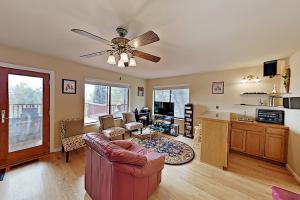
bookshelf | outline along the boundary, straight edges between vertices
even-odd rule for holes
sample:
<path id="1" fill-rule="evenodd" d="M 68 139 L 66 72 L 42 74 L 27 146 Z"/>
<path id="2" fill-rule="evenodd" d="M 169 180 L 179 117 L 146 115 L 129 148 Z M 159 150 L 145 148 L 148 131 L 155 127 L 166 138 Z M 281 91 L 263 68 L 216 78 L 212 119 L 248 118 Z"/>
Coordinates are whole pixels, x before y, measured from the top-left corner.
<path id="1" fill-rule="evenodd" d="M 184 136 L 187 137 L 191 138 L 195 137 L 193 135 L 193 111 L 194 113 L 193 108 L 193 104 L 189 104 L 191 103 L 185 105 L 184 118 Z"/>

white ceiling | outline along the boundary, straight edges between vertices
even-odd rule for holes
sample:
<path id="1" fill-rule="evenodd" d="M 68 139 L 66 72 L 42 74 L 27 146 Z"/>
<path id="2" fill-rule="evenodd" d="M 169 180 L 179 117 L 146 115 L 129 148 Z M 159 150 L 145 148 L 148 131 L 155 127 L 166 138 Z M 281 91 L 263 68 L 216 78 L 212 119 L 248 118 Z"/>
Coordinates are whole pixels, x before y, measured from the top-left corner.
<path id="1" fill-rule="evenodd" d="M 4 44 L 31 50 L 37 52 L 66 59 L 96 67 L 144 78 L 155 78 L 242 67 L 247 67 L 260 64 L 264 61 L 287 57 L 300 48 L 300 0 L 294 0 L 147 0 L 25 0 L 1 0 L 0 13 L 0 44 Z M 155 31 L 162 40 L 158 42 L 139 49 L 163 58 L 159 63 L 153 63 L 137 58 L 137 67 L 122 69 L 106 64 L 107 56 L 87 59 L 79 58 L 80 55 L 106 49 L 105 44 L 78 35 L 70 31 L 71 28 L 80 28 L 110 40 L 116 36 L 115 28 L 121 25 L 128 27 L 129 33 L 127 38 L 132 38 L 149 30 Z"/>

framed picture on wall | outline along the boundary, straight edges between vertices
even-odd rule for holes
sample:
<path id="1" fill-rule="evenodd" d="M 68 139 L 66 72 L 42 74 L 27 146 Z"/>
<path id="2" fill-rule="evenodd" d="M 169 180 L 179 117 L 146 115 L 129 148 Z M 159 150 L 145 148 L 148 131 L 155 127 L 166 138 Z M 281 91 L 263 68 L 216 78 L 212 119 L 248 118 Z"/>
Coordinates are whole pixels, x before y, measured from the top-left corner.
<path id="1" fill-rule="evenodd" d="M 76 94 L 76 80 L 62 79 L 62 93 L 67 94 Z"/>
<path id="2" fill-rule="evenodd" d="M 144 96 L 144 87 L 138 87 L 138 96 Z"/>
<path id="3" fill-rule="evenodd" d="M 212 82 L 212 94 L 224 94 L 224 81 L 222 82 Z"/>

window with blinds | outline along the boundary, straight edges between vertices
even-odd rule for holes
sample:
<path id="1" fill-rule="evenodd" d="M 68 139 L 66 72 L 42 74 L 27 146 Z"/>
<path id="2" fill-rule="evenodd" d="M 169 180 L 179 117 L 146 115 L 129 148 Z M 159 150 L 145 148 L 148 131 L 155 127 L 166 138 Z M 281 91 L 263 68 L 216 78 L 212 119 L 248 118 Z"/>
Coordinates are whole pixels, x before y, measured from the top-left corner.
<path id="1" fill-rule="evenodd" d="M 122 117 L 122 112 L 128 112 L 129 108 L 129 86 L 113 84 L 110 84 L 99 82 L 86 81 L 85 86 L 85 95 L 84 116 L 84 120 L 86 124 L 98 122 L 98 117 L 103 115 L 112 114 L 116 118 Z"/>
<path id="2" fill-rule="evenodd" d="M 174 104 L 174 117 L 180 118 L 184 118 L 184 108 L 185 104 L 189 103 L 189 88 L 185 87 L 177 87 L 179 88 L 173 87 L 175 88 L 155 88 L 153 92 L 153 104 L 154 102 L 154 101 L 165 102 L 173 102 Z"/>

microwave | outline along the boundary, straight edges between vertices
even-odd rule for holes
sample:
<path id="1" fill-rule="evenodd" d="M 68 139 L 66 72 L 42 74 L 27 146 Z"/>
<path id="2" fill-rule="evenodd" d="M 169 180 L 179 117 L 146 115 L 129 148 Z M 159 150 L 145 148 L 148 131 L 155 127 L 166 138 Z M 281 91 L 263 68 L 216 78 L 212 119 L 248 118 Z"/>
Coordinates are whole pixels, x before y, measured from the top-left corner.
<path id="1" fill-rule="evenodd" d="M 282 110 L 277 110 L 261 109 L 257 109 L 256 114 L 256 121 L 268 123 L 281 124 L 283 125 L 284 123 L 284 111 Z"/>

